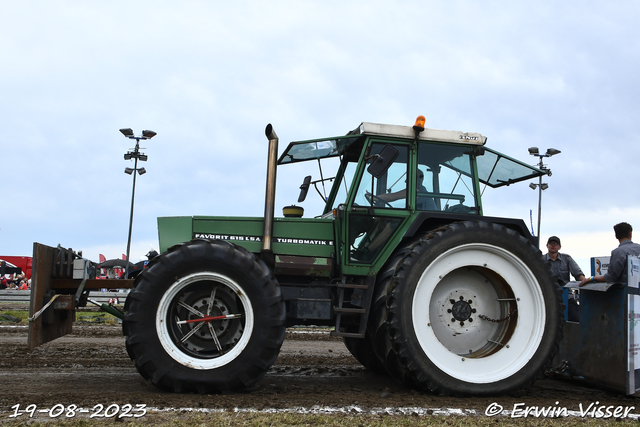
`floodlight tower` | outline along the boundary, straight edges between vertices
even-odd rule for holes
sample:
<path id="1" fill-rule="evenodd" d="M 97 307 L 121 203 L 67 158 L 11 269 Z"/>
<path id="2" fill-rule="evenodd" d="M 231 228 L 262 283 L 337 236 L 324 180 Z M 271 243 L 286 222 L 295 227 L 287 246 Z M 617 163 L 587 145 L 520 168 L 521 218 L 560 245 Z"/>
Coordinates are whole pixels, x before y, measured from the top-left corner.
<path id="1" fill-rule="evenodd" d="M 546 172 L 547 176 L 551 176 L 552 174 L 551 170 L 543 164 L 543 158 L 552 156 L 561 153 L 561 151 L 553 148 L 548 148 L 544 154 L 540 154 L 540 153 L 537 147 L 532 147 L 528 149 L 530 155 L 535 156 L 539 158 L 538 168 Z M 541 203 L 542 191 L 548 189 L 548 184 L 542 182 L 542 174 L 539 178 L 539 184 L 530 183 L 529 187 L 534 190 L 538 188 L 539 195 L 538 206 L 538 220 L 537 229 L 538 245 L 540 248 L 540 235 L 541 213 Z"/>
<path id="2" fill-rule="evenodd" d="M 133 130 L 130 128 L 124 128 L 119 130 L 125 137 L 136 140 L 136 144 L 134 149 L 124 154 L 124 159 L 129 160 L 134 159 L 134 168 L 127 167 L 124 172 L 130 175 L 133 175 L 133 185 L 131 203 L 130 218 L 126 254 L 126 265 L 124 278 L 127 279 L 129 270 L 130 260 L 130 248 L 132 232 L 132 228 L 136 179 L 137 174 L 143 175 L 146 171 L 145 167 L 138 168 L 138 160 L 147 162 L 148 156 L 141 152 L 139 145 L 140 140 L 146 140 L 150 139 L 156 135 L 156 132 L 149 130 L 143 130 L 141 136 L 135 136 Z"/>

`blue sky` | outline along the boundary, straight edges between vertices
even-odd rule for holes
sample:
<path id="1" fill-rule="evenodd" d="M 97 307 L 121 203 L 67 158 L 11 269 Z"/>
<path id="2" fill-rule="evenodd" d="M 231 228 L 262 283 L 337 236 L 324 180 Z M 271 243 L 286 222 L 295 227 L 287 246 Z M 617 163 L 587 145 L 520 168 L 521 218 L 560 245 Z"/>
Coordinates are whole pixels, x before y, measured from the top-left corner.
<path id="1" fill-rule="evenodd" d="M 412 1 L 398 2 L 366 1 L 247 1 L 231 2 L 201 1 L 19 2 L 0 0 L 0 51 L 3 59 L 0 71 L 4 200 L 0 216 L 0 255 L 30 255 L 33 241 L 81 249 L 89 259 L 120 257 L 126 249 L 132 183 L 122 155 L 134 145 L 117 131 L 121 128 L 153 129 L 158 136 L 142 145 L 150 158 L 137 182 L 131 258 L 138 261 L 151 247 L 158 248 L 156 217 L 180 215 L 263 215 L 267 144 L 263 128 L 272 122 L 284 149 L 288 141 L 342 135 L 364 121 L 412 125 L 417 115 L 424 115 L 430 128 L 478 132 L 488 137 L 487 146 L 535 165 L 537 159 L 528 155 L 527 147 L 556 148 L 563 152 L 546 162 L 553 172 L 543 196 L 542 238 L 557 234 L 563 240 L 562 252 L 571 253 L 588 274 L 589 257 L 607 255 L 617 245 L 611 226 L 625 220 L 640 230 L 640 200 L 636 186 L 640 148 L 636 131 L 639 114 L 640 6 L 637 2 Z M 521 218 L 528 224 L 531 209 L 536 223 L 538 193 L 522 183 L 503 189 L 485 191 L 485 214 Z M 280 181 L 277 191 L 277 210 L 296 201 L 303 174 Z"/>

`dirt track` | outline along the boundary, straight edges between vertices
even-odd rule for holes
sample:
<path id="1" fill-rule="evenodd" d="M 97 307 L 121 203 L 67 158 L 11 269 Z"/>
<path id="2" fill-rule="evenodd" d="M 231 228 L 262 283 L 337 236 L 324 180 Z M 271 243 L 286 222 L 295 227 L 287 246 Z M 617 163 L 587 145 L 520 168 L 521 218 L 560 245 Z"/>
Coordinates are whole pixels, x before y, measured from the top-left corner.
<path id="1" fill-rule="evenodd" d="M 363 411 L 379 408 L 397 408 L 424 413 L 436 413 L 444 408 L 459 408 L 463 413 L 484 416 L 488 406 L 495 402 L 510 411 L 517 402 L 526 406 L 565 407 L 571 411 L 578 411 L 581 403 L 584 409 L 590 404 L 640 407 L 640 400 L 560 380 L 546 379 L 538 381 L 531 391 L 515 396 L 503 396 L 484 398 L 457 398 L 436 396 L 408 389 L 385 376 L 368 372 L 348 353 L 341 340 L 331 337 L 326 333 L 288 333 L 277 362 L 259 383 L 245 392 L 219 395 L 173 394 L 162 392 L 146 382 L 136 371 L 126 352 L 120 328 L 116 326 L 75 326 L 73 334 L 30 351 L 26 349 L 27 329 L 23 326 L 0 325 L 0 375 L 2 386 L 0 397 L 0 421 L 6 421 L 18 403 L 21 410 L 31 403 L 45 409 L 57 404 L 91 408 L 100 405 L 143 404 L 151 408 L 207 408 L 213 410 L 255 409 L 259 410 L 297 408 L 336 408 L 349 411 Z M 631 414 L 640 413 L 640 409 L 632 409 Z M 153 410 L 145 417 L 154 416 Z"/>

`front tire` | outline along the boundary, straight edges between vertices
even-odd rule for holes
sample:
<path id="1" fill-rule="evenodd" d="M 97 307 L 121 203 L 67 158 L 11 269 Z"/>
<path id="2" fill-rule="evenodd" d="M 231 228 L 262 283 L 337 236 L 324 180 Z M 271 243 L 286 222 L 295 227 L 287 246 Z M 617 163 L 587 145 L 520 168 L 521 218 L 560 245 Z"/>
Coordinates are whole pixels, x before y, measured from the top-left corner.
<path id="1" fill-rule="evenodd" d="M 152 262 L 137 279 L 135 288 L 128 296 L 125 308 L 124 330 L 127 350 L 138 371 L 156 386 L 167 391 L 207 393 L 241 389 L 256 383 L 274 362 L 284 339 L 285 308 L 279 286 L 270 270 L 251 253 L 241 247 L 222 241 L 195 240 L 171 248 Z"/>
<path id="2" fill-rule="evenodd" d="M 486 395 L 502 394 L 530 386 L 550 365 L 562 335 L 562 305 L 559 292 L 542 260 L 539 250 L 526 239 L 514 231 L 502 226 L 479 221 L 454 223 L 433 232 L 410 245 L 406 255 L 395 269 L 395 285 L 389 295 L 387 321 L 393 350 L 418 386 L 439 394 Z"/>

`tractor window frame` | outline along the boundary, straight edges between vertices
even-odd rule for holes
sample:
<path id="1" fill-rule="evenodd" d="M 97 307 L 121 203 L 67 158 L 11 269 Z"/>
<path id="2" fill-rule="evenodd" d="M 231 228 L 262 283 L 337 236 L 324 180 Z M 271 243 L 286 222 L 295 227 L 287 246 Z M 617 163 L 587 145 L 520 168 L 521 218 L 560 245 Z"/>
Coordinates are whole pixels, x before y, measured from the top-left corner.
<path id="1" fill-rule="evenodd" d="M 478 214 L 481 210 L 480 197 L 475 176 L 474 153 L 468 146 L 426 141 L 422 141 L 418 144 L 417 159 L 418 176 L 420 173 L 424 176 L 422 185 L 418 182 L 416 210 L 427 211 Z"/>

